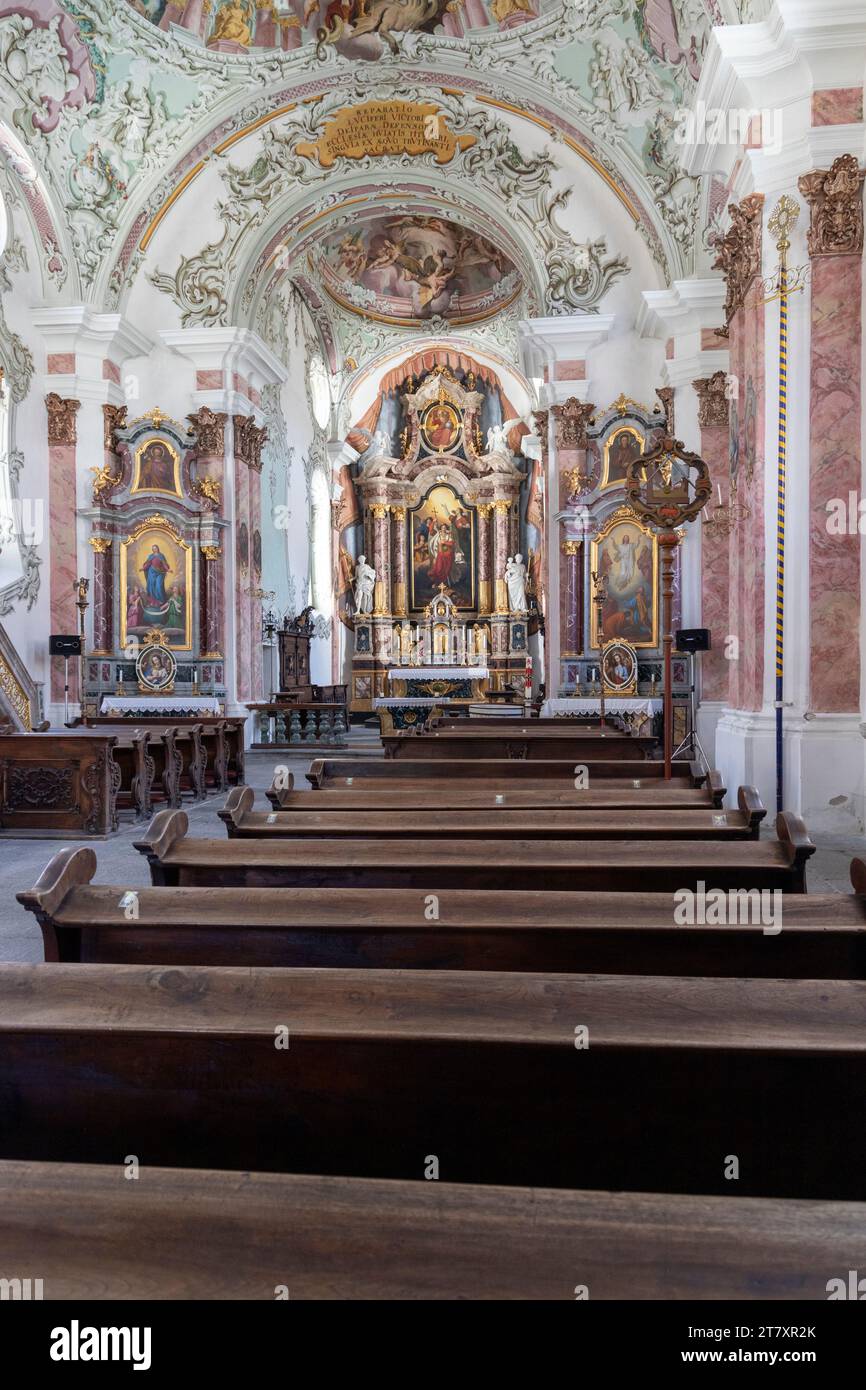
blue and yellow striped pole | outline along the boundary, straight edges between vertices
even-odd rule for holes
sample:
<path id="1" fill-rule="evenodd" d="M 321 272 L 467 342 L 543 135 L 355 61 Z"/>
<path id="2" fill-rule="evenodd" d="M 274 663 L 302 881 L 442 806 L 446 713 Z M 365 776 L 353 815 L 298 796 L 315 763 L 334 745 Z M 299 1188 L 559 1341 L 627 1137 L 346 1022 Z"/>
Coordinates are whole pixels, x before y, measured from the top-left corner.
<path id="1" fill-rule="evenodd" d="M 780 303 L 778 456 L 777 477 L 777 534 L 775 632 L 776 811 L 783 810 L 784 784 L 784 648 L 785 538 L 787 425 L 787 373 L 789 288 L 787 254 L 791 244 L 788 235 L 799 215 L 799 205 L 785 194 L 780 200 L 768 224 L 771 233 L 778 236 L 777 247 L 780 257 L 777 290 L 770 298 L 778 298 Z"/>

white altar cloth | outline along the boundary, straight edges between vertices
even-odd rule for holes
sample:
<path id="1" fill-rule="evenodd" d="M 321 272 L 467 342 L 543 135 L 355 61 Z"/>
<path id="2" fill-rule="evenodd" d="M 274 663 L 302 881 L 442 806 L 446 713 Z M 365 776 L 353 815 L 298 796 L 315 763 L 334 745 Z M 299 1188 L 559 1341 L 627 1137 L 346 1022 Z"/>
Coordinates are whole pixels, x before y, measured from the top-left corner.
<path id="1" fill-rule="evenodd" d="M 544 702 L 541 713 L 543 717 L 555 717 L 559 715 L 595 715 L 601 713 L 601 701 L 599 697 L 581 696 L 553 698 Z M 637 696 L 633 697 L 605 697 L 605 713 L 643 714 L 646 719 L 663 710 L 663 700 L 659 698 Z"/>
<path id="2" fill-rule="evenodd" d="M 468 664 L 464 666 L 439 666 L 430 664 L 416 667 L 410 666 L 390 669 L 387 674 L 389 679 L 446 679 L 457 680 L 464 679 L 483 680 L 489 677 L 489 669 L 485 666 L 474 665 Z"/>
<path id="3" fill-rule="evenodd" d="M 165 696 L 143 694 L 137 697 L 103 696 L 100 713 L 104 715 L 134 715 L 145 709 L 156 714 L 170 714 L 187 709 L 215 715 L 220 714 L 220 701 L 214 696 Z"/>

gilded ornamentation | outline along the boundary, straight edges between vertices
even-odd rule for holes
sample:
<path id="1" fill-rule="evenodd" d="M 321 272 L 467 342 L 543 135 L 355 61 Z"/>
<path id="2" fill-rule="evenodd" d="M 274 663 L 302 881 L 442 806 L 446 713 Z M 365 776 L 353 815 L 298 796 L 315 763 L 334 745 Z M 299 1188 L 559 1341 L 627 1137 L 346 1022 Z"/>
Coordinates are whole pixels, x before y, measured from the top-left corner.
<path id="1" fill-rule="evenodd" d="M 88 543 L 96 554 L 106 554 L 112 545 L 112 539 L 109 537 L 103 537 L 93 536 L 88 538 Z"/>
<path id="2" fill-rule="evenodd" d="M 799 189 L 809 204 L 811 212 L 811 225 L 808 235 L 808 247 L 811 258 L 835 255 L 861 255 L 864 247 L 863 172 L 855 155 L 845 154 L 835 160 L 830 170 L 819 170 L 803 176 L 799 180 Z"/>
<path id="3" fill-rule="evenodd" d="M 76 416 L 80 406 L 80 401 L 72 399 L 63 399 L 57 393 L 49 392 L 45 399 L 48 416 L 48 446 L 75 445 L 77 441 Z"/>
<path id="4" fill-rule="evenodd" d="M 258 427 L 252 416 L 235 415 L 233 419 L 234 425 L 234 457 L 261 474 L 263 464 L 261 456 L 263 445 L 267 440 L 267 429 Z"/>
<path id="5" fill-rule="evenodd" d="M 699 397 L 699 422 L 701 426 L 727 426 L 729 422 L 729 403 L 727 395 L 727 374 L 720 369 L 710 377 L 694 380 L 693 385 Z"/>
<path id="6" fill-rule="evenodd" d="M 191 494 L 205 503 L 209 504 L 212 509 L 218 509 L 221 504 L 221 485 L 219 481 L 205 476 L 197 479 L 191 486 Z"/>
<path id="7" fill-rule="evenodd" d="M 116 452 L 115 431 L 127 429 L 127 405 L 121 405 L 103 404 L 104 434 L 104 447 L 106 451 Z"/>
<path id="8" fill-rule="evenodd" d="M 122 480 L 122 470 L 114 471 L 108 464 L 100 467 L 93 467 L 89 470 L 94 474 L 92 495 L 94 503 L 100 504 L 104 502 L 113 489 L 117 487 Z"/>
<path id="9" fill-rule="evenodd" d="M 219 546 L 213 545 L 203 545 L 201 548 L 201 554 L 209 561 L 214 562 L 220 559 L 221 555 L 221 550 Z"/>
<path id="10" fill-rule="evenodd" d="M 718 255 L 713 267 L 723 271 L 726 282 L 726 327 L 729 327 L 734 315 L 744 304 L 749 288 L 761 268 L 761 240 L 764 197 L 761 193 L 747 196 L 740 204 L 729 204 L 731 225 L 728 231 L 716 244 Z"/>
<path id="11" fill-rule="evenodd" d="M 30 703 L 26 693 L 9 665 L 0 653 L 0 688 L 18 716 L 24 730 L 30 731 L 32 726 Z"/>
<path id="12" fill-rule="evenodd" d="M 666 419 L 666 423 L 669 433 L 675 434 L 675 391 L 673 387 L 667 386 L 656 388 L 656 395 L 661 403 L 662 409 Z"/>
<path id="13" fill-rule="evenodd" d="M 592 422 L 593 413 L 595 408 L 593 404 L 581 402 L 575 397 L 570 397 L 565 403 L 553 406 L 552 411 L 556 424 L 556 448 L 561 449 L 581 449 L 586 447 L 587 439 L 586 433 L 588 424 Z"/>
<path id="14" fill-rule="evenodd" d="M 224 413 L 215 413 L 206 406 L 202 406 L 197 413 L 188 415 L 187 418 L 197 439 L 197 452 L 199 456 L 223 457 L 225 452 L 225 428 L 228 416 Z"/>

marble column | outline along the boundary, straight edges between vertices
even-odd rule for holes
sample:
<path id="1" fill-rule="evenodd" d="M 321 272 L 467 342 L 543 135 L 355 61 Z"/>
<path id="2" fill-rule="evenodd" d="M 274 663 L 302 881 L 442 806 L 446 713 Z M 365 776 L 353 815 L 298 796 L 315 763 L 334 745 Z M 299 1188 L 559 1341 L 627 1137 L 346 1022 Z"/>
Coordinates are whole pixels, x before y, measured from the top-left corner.
<path id="1" fill-rule="evenodd" d="M 395 617 L 407 617 L 407 542 L 405 525 L 406 521 L 406 508 L 401 506 L 391 506 L 391 513 L 393 520 L 392 540 L 393 548 L 393 612 Z"/>
<path id="2" fill-rule="evenodd" d="M 219 545 L 205 545 L 201 547 L 200 589 L 200 620 L 201 660 L 220 659 L 223 654 L 222 631 L 222 603 L 223 581 L 222 551 Z"/>
<path id="3" fill-rule="evenodd" d="M 250 569 L 249 472 L 245 459 L 238 456 L 236 448 L 234 462 L 234 539 L 236 570 L 235 589 L 235 611 L 236 683 L 237 697 L 241 702 L 251 699 L 251 632 L 249 598 L 251 579 Z M 243 526 L 246 531 L 246 547 L 243 546 Z"/>
<path id="4" fill-rule="evenodd" d="M 561 551 L 564 561 L 562 574 L 560 626 L 561 636 L 561 657 L 570 658 L 580 656 L 583 646 L 583 569 L 582 562 L 583 544 L 581 540 L 570 539 L 561 542 Z"/>
<path id="5" fill-rule="evenodd" d="M 88 654 L 94 656 L 111 655 L 113 651 L 113 566 L 112 541 L 110 537 L 91 536 L 88 542 L 93 551 L 93 576 L 91 592 L 92 608 L 92 649 Z"/>
<path id="6" fill-rule="evenodd" d="M 703 526 L 701 537 L 701 578 L 702 626 L 711 630 L 713 646 L 701 658 L 701 701 L 724 701 L 728 690 L 728 661 L 725 654 L 725 637 L 729 630 L 729 566 L 730 554 L 729 531 L 717 524 Z M 694 380 L 693 385 L 698 397 L 698 416 L 701 435 L 700 453 L 709 467 L 713 496 L 705 514 L 711 522 L 716 505 L 727 509 L 731 495 L 729 457 L 729 402 L 727 398 L 727 373 L 718 371 L 711 376 Z"/>
<path id="7" fill-rule="evenodd" d="M 508 556 L 509 534 L 509 518 L 512 504 L 508 500 L 500 499 L 494 502 L 494 526 L 493 530 L 494 552 L 493 576 L 494 580 L 494 613 L 501 615 L 508 615 L 510 611 L 505 576 L 506 564 Z"/>
<path id="8" fill-rule="evenodd" d="M 79 620 L 75 599 L 75 584 L 78 574 L 75 512 L 76 476 L 77 415 L 81 404 L 79 400 L 61 398 L 56 392 L 49 392 L 45 399 L 47 414 L 49 482 L 48 519 L 51 542 L 50 599 L 50 631 L 59 634 L 78 634 Z M 64 697 L 64 663 L 54 658 L 51 663 L 51 700 L 59 703 Z M 69 666 L 70 699 L 78 699 L 78 661 L 72 661 Z"/>
<path id="9" fill-rule="evenodd" d="M 810 596 L 809 686 L 811 711 L 830 713 L 859 711 L 861 678 L 860 641 L 861 546 L 859 500 L 862 489 L 862 260 L 864 241 L 863 174 L 853 153 L 838 157 L 829 170 L 818 170 L 800 178 L 798 187 L 810 206 L 811 222 L 808 240 L 811 267 L 810 478 L 809 484 Z"/>
<path id="10" fill-rule="evenodd" d="M 374 614 L 381 616 L 390 614 L 391 610 L 390 525 L 390 513 L 389 506 L 385 504 L 376 504 L 371 507 L 373 543 L 373 565 L 376 571 L 376 578 L 374 594 Z"/>
<path id="11" fill-rule="evenodd" d="M 714 267 L 724 270 L 727 290 L 726 317 L 730 348 L 730 374 L 736 390 L 730 413 L 730 489 L 737 502 L 749 510 L 741 523 L 731 534 L 729 545 L 730 596 L 729 634 L 736 638 L 739 659 L 728 661 L 728 702 L 732 708 L 747 711 L 761 711 L 764 700 L 765 633 L 764 628 L 766 563 L 764 506 L 765 484 L 764 418 L 765 377 L 765 313 L 762 276 L 763 194 L 752 194 L 730 207 L 731 227 L 717 244 L 718 256 Z"/>
<path id="12" fill-rule="evenodd" d="M 491 554 L 491 518 L 492 503 L 480 503 L 477 508 L 478 518 L 478 609 L 479 615 L 488 614 L 492 611 L 491 579 L 492 575 Z"/>

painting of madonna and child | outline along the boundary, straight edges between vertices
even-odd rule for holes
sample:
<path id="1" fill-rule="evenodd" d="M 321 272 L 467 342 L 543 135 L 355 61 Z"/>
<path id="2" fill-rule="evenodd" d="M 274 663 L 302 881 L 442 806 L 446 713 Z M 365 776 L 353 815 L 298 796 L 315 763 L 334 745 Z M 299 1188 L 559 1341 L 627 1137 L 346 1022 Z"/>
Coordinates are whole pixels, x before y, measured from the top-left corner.
<path id="1" fill-rule="evenodd" d="M 191 550 L 162 528 L 150 528 L 129 541 L 122 551 L 121 587 L 124 597 L 122 616 L 122 643 L 124 647 L 137 641 L 141 642 L 153 630 L 163 630 L 168 647 L 187 650 L 191 644 L 190 598 Z"/>
<path id="2" fill-rule="evenodd" d="M 440 591 L 440 584 L 458 608 L 471 609 L 475 608 L 475 510 L 467 507 L 451 487 L 440 485 L 432 489 L 417 508 L 409 512 L 410 542 L 411 606 L 413 610 L 423 609 Z"/>

